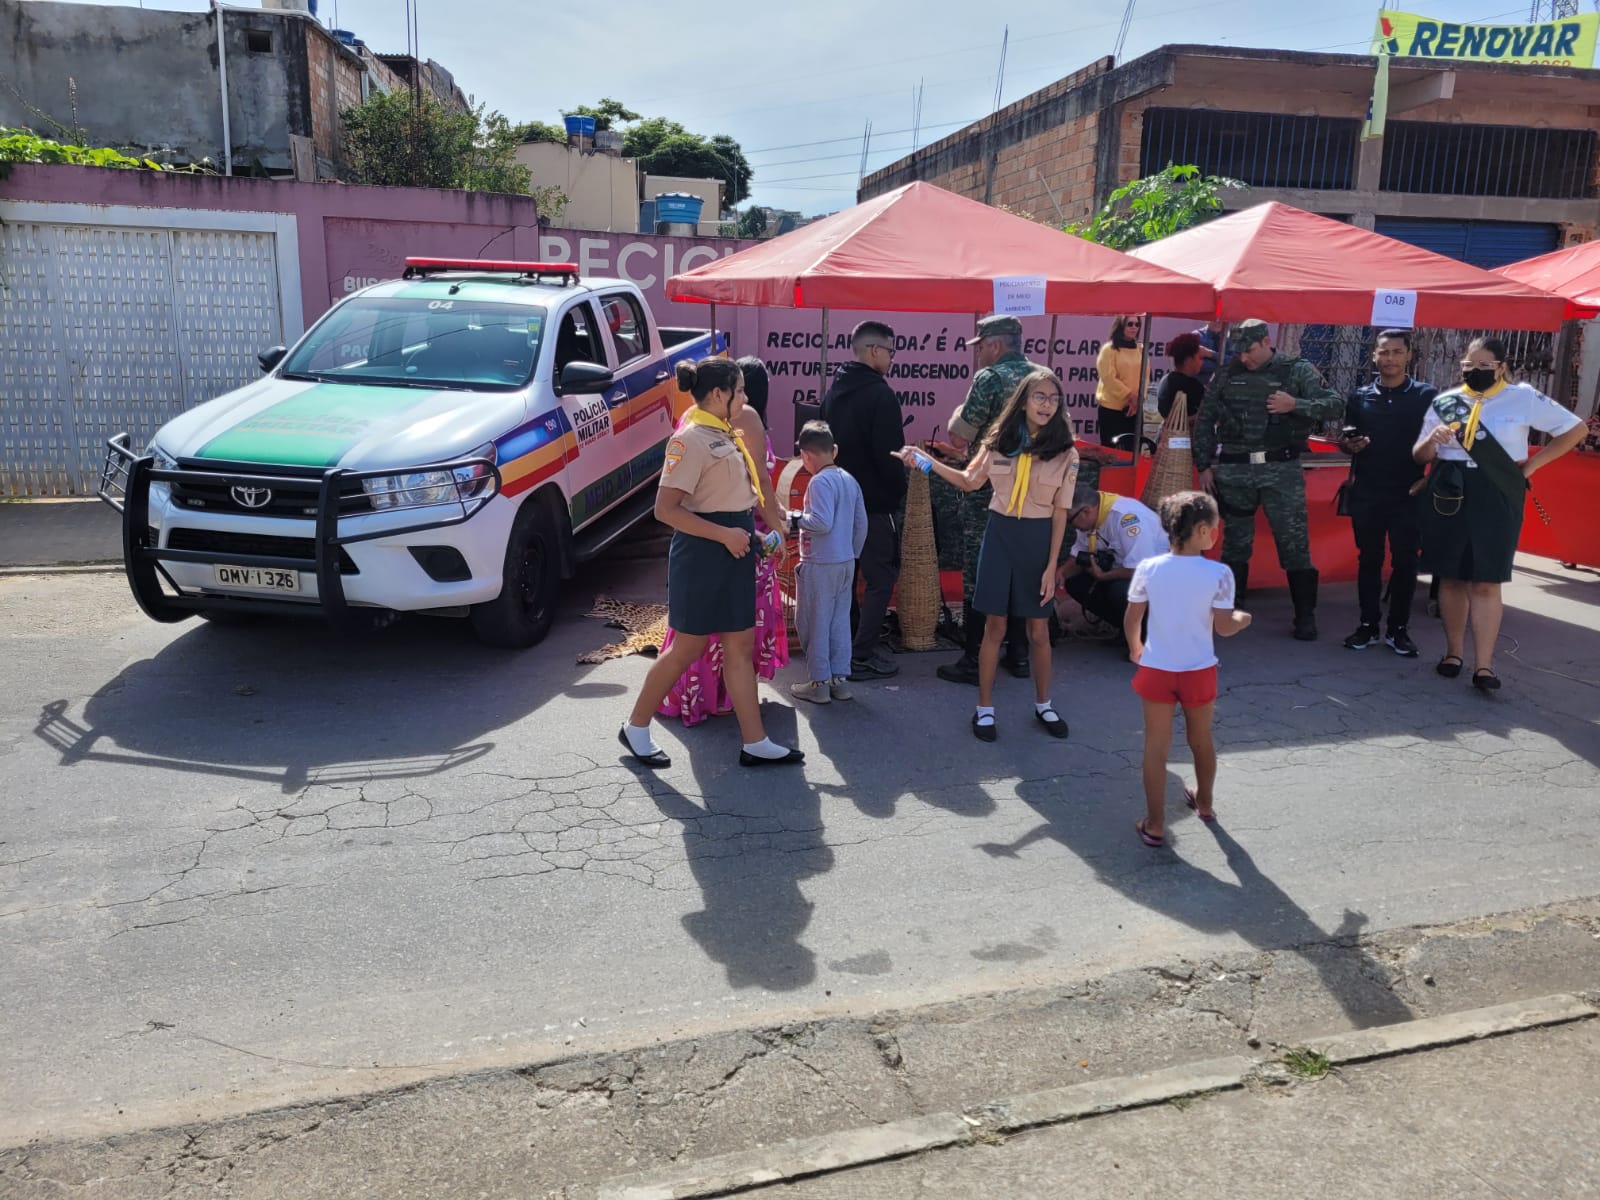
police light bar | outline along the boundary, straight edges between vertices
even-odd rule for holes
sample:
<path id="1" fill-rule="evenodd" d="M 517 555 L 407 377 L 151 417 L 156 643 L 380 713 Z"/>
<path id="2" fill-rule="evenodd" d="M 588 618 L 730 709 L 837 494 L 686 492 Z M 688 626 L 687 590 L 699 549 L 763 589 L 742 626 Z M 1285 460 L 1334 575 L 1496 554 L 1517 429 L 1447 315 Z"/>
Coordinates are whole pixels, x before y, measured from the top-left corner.
<path id="1" fill-rule="evenodd" d="M 460 271 L 478 273 L 499 273 L 529 276 L 560 276 L 565 281 L 577 282 L 578 266 L 572 263 L 547 263 L 501 260 L 461 259 L 426 257 L 406 257 L 403 279 L 446 271 Z"/>

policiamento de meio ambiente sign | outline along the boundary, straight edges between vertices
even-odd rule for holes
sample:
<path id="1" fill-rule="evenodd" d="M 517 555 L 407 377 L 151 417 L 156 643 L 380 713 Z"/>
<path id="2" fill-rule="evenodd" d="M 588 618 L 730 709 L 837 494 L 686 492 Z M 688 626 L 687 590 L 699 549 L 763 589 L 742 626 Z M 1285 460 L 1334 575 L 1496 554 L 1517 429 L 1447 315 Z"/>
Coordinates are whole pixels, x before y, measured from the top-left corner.
<path id="1" fill-rule="evenodd" d="M 1450 22 L 1409 13 L 1381 10 L 1374 52 L 1381 55 L 1532 65 L 1590 67 L 1594 60 L 1600 14 L 1590 13 L 1547 22 L 1509 25 Z"/>

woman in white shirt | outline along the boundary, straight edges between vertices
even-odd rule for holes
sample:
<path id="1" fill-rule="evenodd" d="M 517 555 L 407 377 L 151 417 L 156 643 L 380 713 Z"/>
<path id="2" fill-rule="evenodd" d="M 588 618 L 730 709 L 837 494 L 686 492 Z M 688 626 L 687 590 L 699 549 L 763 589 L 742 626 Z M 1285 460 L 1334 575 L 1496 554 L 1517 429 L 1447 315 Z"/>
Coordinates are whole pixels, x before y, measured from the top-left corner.
<path id="1" fill-rule="evenodd" d="M 1502 686 L 1491 665 L 1502 618 L 1501 587 L 1511 578 L 1528 483 L 1535 472 L 1581 443 L 1585 429 L 1577 416 L 1527 384 L 1509 381 L 1504 341 L 1486 337 L 1473 340 L 1462 363 L 1463 386 L 1438 395 L 1427 413 L 1413 455 L 1420 464 L 1437 461 L 1423 496 L 1421 515 L 1423 567 L 1440 580 L 1440 611 L 1446 634 L 1446 652 L 1435 668 L 1440 675 L 1454 679 L 1462 671 L 1465 634 L 1470 614 L 1475 654 L 1473 686 L 1488 692 Z M 1531 458 L 1528 440 L 1530 429 L 1552 435 L 1552 439 Z"/>

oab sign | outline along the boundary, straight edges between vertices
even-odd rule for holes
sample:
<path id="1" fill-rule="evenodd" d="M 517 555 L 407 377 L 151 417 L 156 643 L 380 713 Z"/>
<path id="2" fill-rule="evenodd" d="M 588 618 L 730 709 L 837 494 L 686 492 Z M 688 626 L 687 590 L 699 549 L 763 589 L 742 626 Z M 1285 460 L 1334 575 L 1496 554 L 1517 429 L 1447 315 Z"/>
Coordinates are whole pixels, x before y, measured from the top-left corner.
<path id="1" fill-rule="evenodd" d="M 1509 25 L 1459 23 L 1386 9 L 1379 13 L 1378 50 L 1392 56 L 1590 68 L 1594 61 L 1600 14 L 1590 13 L 1547 22 Z"/>

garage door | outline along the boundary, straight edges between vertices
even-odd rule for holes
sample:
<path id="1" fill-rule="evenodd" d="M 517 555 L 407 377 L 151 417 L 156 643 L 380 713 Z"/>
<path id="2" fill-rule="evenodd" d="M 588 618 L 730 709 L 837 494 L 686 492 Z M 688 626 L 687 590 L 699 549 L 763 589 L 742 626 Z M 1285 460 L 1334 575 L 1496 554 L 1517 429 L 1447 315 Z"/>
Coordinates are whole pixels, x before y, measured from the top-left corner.
<path id="1" fill-rule="evenodd" d="M 1558 249 L 1558 229 L 1554 224 L 1480 221 L 1452 221 L 1379 217 L 1375 223 L 1375 232 L 1488 270 Z"/>
<path id="2" fill-rule="evenodd" d="M 7 220 L 0 228 L 0 269 L 6 277 L 0 300 L 0 492 L 6 495 L 93 495 L 107 437 L 127 430 L 138 447 L 170 417 L 258 376 L 255 353 L 284 339 L 276 240 L 273 233 L 114 227 Z"/>

